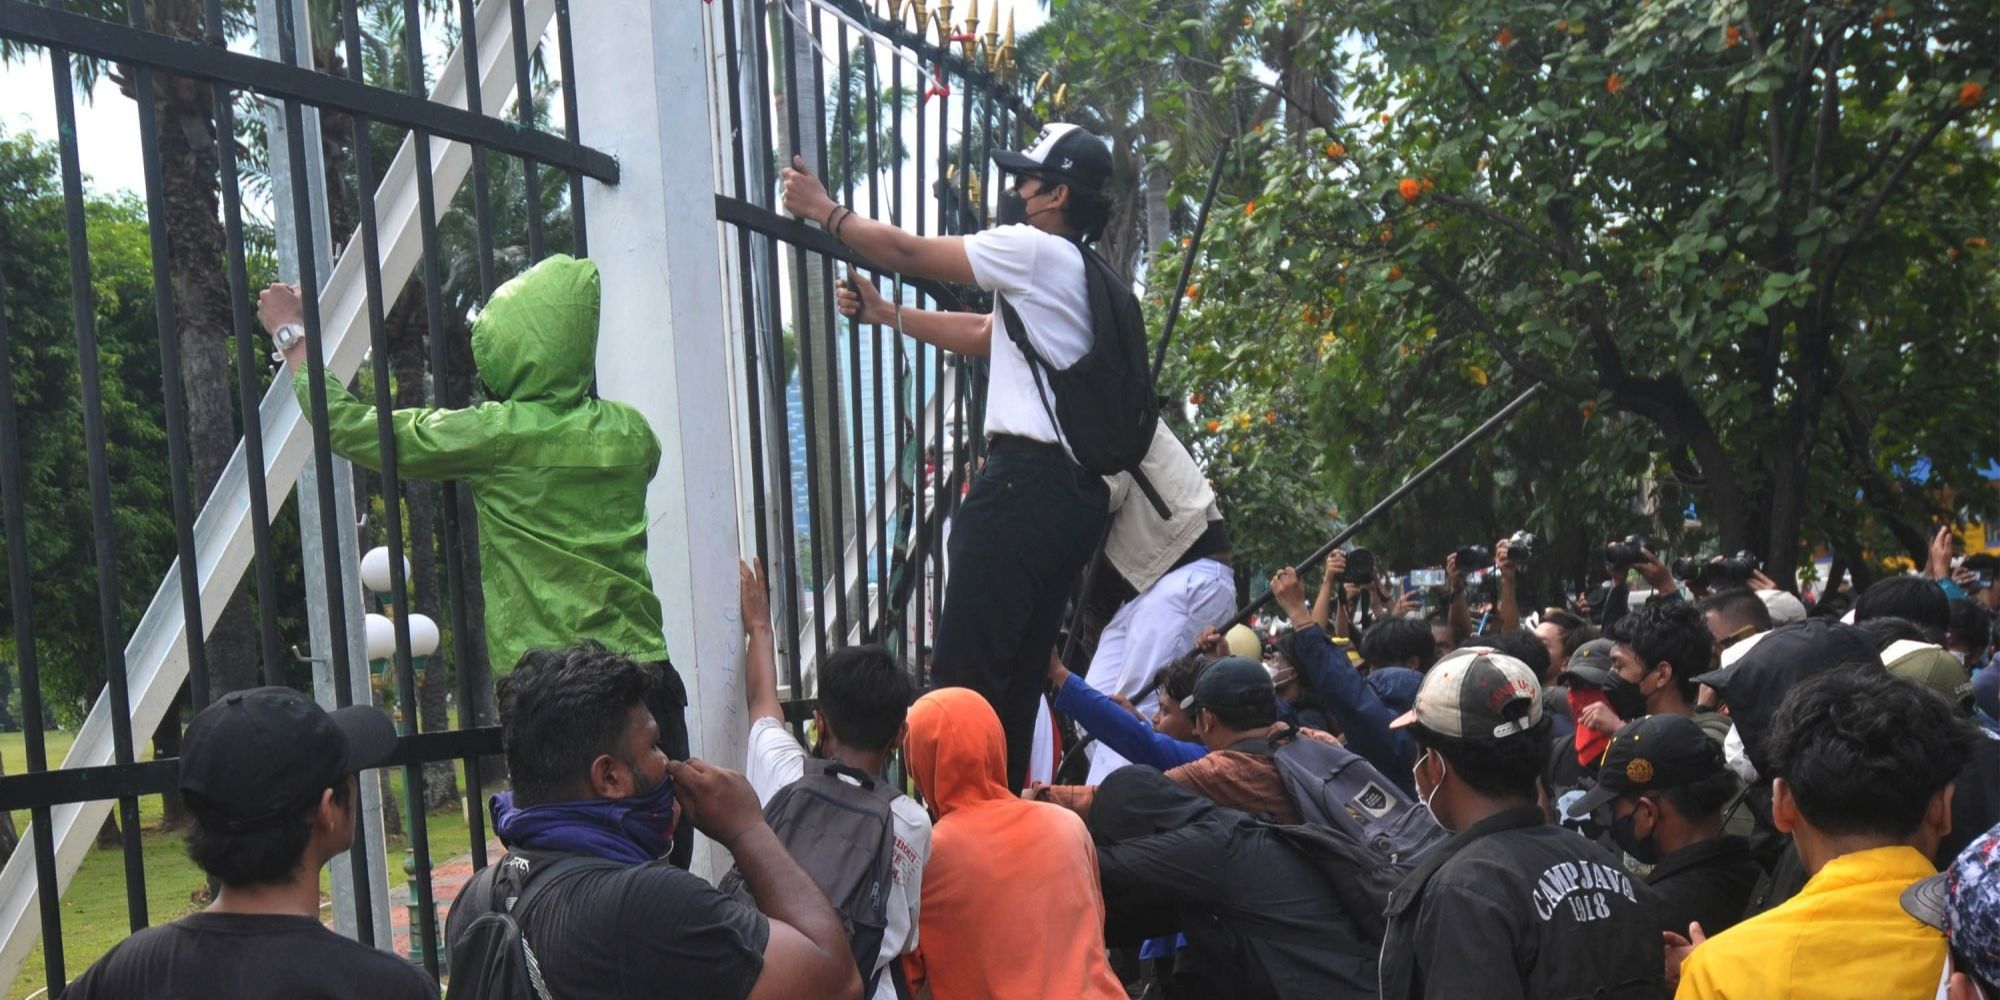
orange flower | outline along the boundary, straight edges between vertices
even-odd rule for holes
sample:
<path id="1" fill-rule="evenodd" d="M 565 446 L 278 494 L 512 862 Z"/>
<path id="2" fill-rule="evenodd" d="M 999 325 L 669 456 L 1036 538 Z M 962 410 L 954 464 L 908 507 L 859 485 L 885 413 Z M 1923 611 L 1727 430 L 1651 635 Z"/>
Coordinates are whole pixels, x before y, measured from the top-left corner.
<path id="1" fill-rule="evenodd" d="M 1965 244 L 1968 248 L 1975 249 L 1985 249 L 1989 244 L 1988 238 L 1982 236 L 1973 236 L 1965 240 Z"/>
<path id="2" fill-rule="evenodd" d="M 1393 281 L 1398 280 L 1402 278 L 1404 273 L 1402 268 L 1398 265 L 1392 265 L 1387 272 L 1388 280 Z"/>
<path id="3" fill-rule="evenodd" d="M 1595 401 L 1587 400 L 1581 404 L 1579 410 L 1584 420 L 1587 421 L 1593 418 L 1597 408 Z"/>
<path id="4" fill-rule="evenodd" d="M 1963 109 L 1970 109 L 1982 102 L 1984 93 L 1984 88 L 1982 84 L 1975 82 L 1967 82 L 1959 89 L 1957 97 L 1957 105 Z"/>
<path id="5" fill-rule="evenodd" d="M 1558 20 L 1555 25 L 1557 30 L 1560 31 L 1567 32 L 1569 26 L 1567 20 Z"/>
<path id="6" fill-rule="evenodd" d="M 1503 48 L 1510 46 L 1514 42 L 1514 37 L 1510 29 L 1506 26 L 1502 26 L 1497 33 L 1495 37 L 1495 41 L 1497 45 Z"/>
<path id="7" fill-rule="evenodd" d="M 1419 182 L 1412 178 L 1406 177 L 1399 180 L 1398 190 L 1402 198 L 1407 202 L 1414 202 L 1421 196 L 1422 188 Z"/>
<path id="8" fill-rule="evenodd" d="M 1277 414 L 1273 411 L 1266 411 L 1265 418 L 1268 425 L 1276 422 Z"/>
<path id="9" fill-rule="evenodd" d="M 1338 160 L 1344 158 L 1346 154 L 1346 149 L 1344 145 L 1338 142 L 1332 142 L 1327 144 L 1324 148 L 1325 155 L 1330 159 Z"/>
<path id="10" fill-rule="evenodd" d="M 1394 232 L 1392 227 L 1385 226 L 1380 231 L 1378 235 L 1379 241 L 1383 243 L 1390 242 L 1394 236 Z"/>
<path id="11" fill-rule="evenodd" d="M 1382 112 L 1379 117 L 1380 121 L 1384 124 L 1388 124 L 1391 120 L 1391 116 L 1386 112 Z"/>
<path id="12" fill-rule="evenodd" d="M 1206 425 L 1207 429 L 1210 433 L 1217 433 L 1220 429 L 1220 422 L 1216 420 L 1209 420 Z"/>
<path id="13" fill-rule="evenodd" d="M 1619 93 L 1624 87 L 1625 83 L 1621 74 L 1614 72 L 1607 77 L 1604 85 L 1607 92 L 1614 95 Z"/>
<path id="14" fill-rule="evenodd" d="M 1740 44 L 1742 35 L 1742 29 L 1738 26 L 1732 25 L 1726 28 L 1725 39 L 1725 48 L 1733 48 Z"/>
<path id="15" fill-rule="evenodd" d="M 1194 302 L 1199 300 L 1201 291 L 1199 284 L 1189 284 L 1185 290 L 1185 295 L 1190 302 Z"/>
<path id="16" fill-rule="evenodd" d="M 1245 203 L 1244 209 L 1246 216 L 1254 215 L 1256 208 L 1256 204 L 1254 200 Z"/>
<path id="17" fill-rule="evenodd" d="M 1433 190 L 1435 186 L 1433 178 L 1427 175 L 1422 179 L 1421 186 L 1423 191 L 1427 193 Z"/>
<path id="18" fill-rule="evenodd" d="M 1196 406 L 1200 406 L 1205 400 L 1205 395 L 1201 393 L 1196 393 L 1189 396 L 1189 404 Z"/>

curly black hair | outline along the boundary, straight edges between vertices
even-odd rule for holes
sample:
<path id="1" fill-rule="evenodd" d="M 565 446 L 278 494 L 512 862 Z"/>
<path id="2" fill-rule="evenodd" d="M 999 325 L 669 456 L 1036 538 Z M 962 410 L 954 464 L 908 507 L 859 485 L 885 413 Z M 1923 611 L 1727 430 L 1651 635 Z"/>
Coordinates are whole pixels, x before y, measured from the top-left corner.
<path id="1" fill-rule="evenodd" d="M 1610 629 L 1610 638 L 1631 648 L 1648 670 L 1658 663 L 1667 662 L 1673 669 L 1675 682 L 1684 698 L 1693 702 L 1698 689 L 1692 678 L 1710 669 L 1714 642 L 1700 611 L 1685 602 L 1670 601 L 1647 604 L 1615 622 Z"/>
<path id="2" fill-rule="evenodd" d="M 1917 830 L 1933 797 L 1958 777 L 1982 737 L 1976 728 L 1940 696 L 1917 684 L 1887 674 L 1879 664 L 1848 663 L 1801 682 L 1788 693 L 1765 740 L 1763 755 L 1773 776 L 1785 779 L 1803 817 L 1817 829 L 1832 835 L 1871 835 L 1901 839 Z"/>
<path id="3" fill-rule="evenodd" d="M 1898 575 L 1876 581 L 1860 594 L 1854 605 L 1856 623 L 1879 617 L 1901 617 L 1941 632 L 1949 626 L 1950 613 L 1949 600 L 1938 583 L 1926 578 Z"/>
<path id="4" fill-rule="evenodd" d="M 620 756 L 631 721 L 630 708 L 643 704 L 657 681 L 656 675 L 637 662 L 613 653 L 597 642 L 589 641 L 568 649 L 530 649 L 497 687 L 503 742 L 517 805 L 526 806 L 577 798 L 593 761 L 600 755 Z"/>

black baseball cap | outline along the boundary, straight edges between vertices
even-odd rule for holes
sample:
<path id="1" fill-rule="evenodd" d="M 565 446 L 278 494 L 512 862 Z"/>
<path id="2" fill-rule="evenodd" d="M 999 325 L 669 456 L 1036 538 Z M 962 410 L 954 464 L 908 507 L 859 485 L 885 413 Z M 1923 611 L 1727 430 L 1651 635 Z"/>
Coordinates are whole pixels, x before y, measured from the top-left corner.
<path id="1" fill-rule="evenodd" d="M 1109 148 L 1102 139 L 1077 125 L 1066 123 L 1052 123 L 1043 127 L 1032 144 L 1022 151 L 998 150 L 991 155 L 995 163 L 1004 172 L 1042 177 L 1075 184 L 1094 191 L 1103 191 L 1112 174 L 1112 160 Z"/>
<path id="2" fill-rule="evenodd" d="M 269 828 L 284 821 L 348 775 L 382 764 L 396 747 L 397 735 L 388 715 L 371 706 L 352 706 L 329 712 L 301 693 L 286 687 L 263 687 L 227 693 L 193 717 L 186 730 L 179 766 L 179 788 L 184 801 L 207 829 L 239 834 Z"/>
<path id="3" fill-rule="evenodd" d="M 1206 666 L 1198 677 L 1193 692 L 1181 701 L 1182 710 L 1191 710 L 1197 706 L 1213 709 L 1274 705 L 1275 689 L 1270 674 L 1259 661 L 1233 656 L 1219 659 Z"/>
<path id="4" fill-rule="evenodd" d="M 1615 732 L 1600 761 L 1596 785 L 1568 806 L 1567 813 L 1576 818 L 1584 817 L 1620 795 L 1688 786 L 1722 772 L 1725 766 L 1722 750 L 1690 717 L 1674 714 L 1658 714 L 1629 722 Z"/>
<path id="5" fill-rule="evenodd" d="M 1715 687 L 1717 679 L 1749 760 L 1761 773 L 1768 770 L 1762 756 L 1762 741 L 1787 693 L 1800 682 L 1847 663 L 1881 663 L 1874 640 L 1860 628 L 1823 618 L 1815 618 L 1767 631 L 1728 668 L 1696 676 L 1693 680 Z"/>
<path id="6" fill-rule="evenodd" d="M 1463 647 L 1443 657 L 1425 674 L 1411 709 L 1391 723 L 1392 729 L 1416 725 L 1443 737 L 1491 742 L 1527 733 L 1544 720 L 1540 682 L 1534 671 L 1519 659 L 1486 647 Z"/>
<path id="7" fill-rule="evenodd" d="M 1615 642 L 1609 639 L 1595 639 L 1581 645 L 1571 655 L 1564 669 L 1558 676 L 1558 681 L 1573 679 L 1601 688 L 1607 686 L 1611 675 L 1615 668 L 1611 655 Z"/>

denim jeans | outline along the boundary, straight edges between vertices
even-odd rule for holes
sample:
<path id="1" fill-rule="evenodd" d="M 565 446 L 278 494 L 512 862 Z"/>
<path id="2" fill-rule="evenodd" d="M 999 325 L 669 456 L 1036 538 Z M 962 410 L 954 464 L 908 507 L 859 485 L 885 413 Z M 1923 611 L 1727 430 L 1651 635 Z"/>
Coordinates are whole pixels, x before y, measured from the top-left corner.
<path id="1" fill-rule="evenodd" d="M 964 503 L 954 517 L 948 549 L 948 573 L 933 653 L 933 681 L 936 686 L 964 686 L 982 693 L 994 708 L 1006 733 L 1010 786 L 1021 788 L 1027 771 L 1036 713 L 1066 600 L 1108 522 L 1108 488 L 1102 478 L 1081 468 L 1059 447 L 1011 437 L 996 437 Z"/>

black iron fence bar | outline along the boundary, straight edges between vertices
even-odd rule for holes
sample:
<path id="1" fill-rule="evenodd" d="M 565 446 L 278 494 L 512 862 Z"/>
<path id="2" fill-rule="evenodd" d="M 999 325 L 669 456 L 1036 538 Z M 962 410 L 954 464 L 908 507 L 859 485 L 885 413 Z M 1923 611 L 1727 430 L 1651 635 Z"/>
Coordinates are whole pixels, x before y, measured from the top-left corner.
<path id="1" fill-rule="evenodd" d="M 915 492 L 915 519 L 911 529 L 915 535 L 913 588 L 918 645 L 911 660 L 919 686 L 924 681 L 922 648 L 929 633 L 929 615 L 934 609 L 925 582 L 925 571 L 931 550 L 925 513 L 942 495 L 939 477 L 943 457 L 930 450 L 925 424 L 928 367 L 926 355 L 928 345 L 918 343 L 913 350 L 915 417 L 913 431 L 917 448 L 918 481 Z M 913 112 L 915 140 L 911 157 L 914 169 L 913 232 L 921 235 L 925 230 L 928 200 L 925 194 L 927 116 L 924 109 L 930 84 L 920 61 L 912 88 L 920 95 Z M 923 308 L 925 289 L 918 285 L 915 306 Z M 897 108 L 897 131 L 901 134 L 900 103 Z M 898 204 L 901 208 L 900 174 L 897 178 Z M 916 30 L 920 36 L 927 26 L 919 22 Z M 926 462 L 926 455 L 934 456 L 933 461 Z"/>
<path id="2" fill-rule="evenodd" d="M 797 348 L 806 449 L 809 565 L 810 569 L 810 604 L 813 614 L 813 637 L 816 662 L 823 662 L 827 654 L 823 600 L 824 583 L 820 555 L 824 539 L 821 522 L 821 505 L 814 485 L 820 481 L 813 385 L 813 339 L 802 323 L 794 323 L 793 332 Z M 792 149 L 779 152 L 789 162 L 790 155 L 799 151 L 800 102 L 798 95 L 800 76 L 796 53 L 796 16 L 792 5 L 802 0 L 778 0 L 785 6 L 781 20 L 781 42 L 784 51 L 785 113 L 791 126 Z M 792 269 L 794 318 L 803 318 L 814 305 L 807 301 L 806 254 L 802 245 L 794 242 Z M 795 688 L 794 695 L 805 694 Z"/>
<path id="3" fill-rule="evenodd" d="M 367 323 L 369 328 L 386 544 L 388 550 L 394 643 L 393 666 L 402 733 L 417 731 L 418 709 L 410 633 L 410 605 L 402 524 L 402 491 L 393 421 L 394 405 L 384 298 L 379 262 L 381 258 L 375 199 L 376 172 L 372 160 L 372 122 L 364 115 L 353 115 L 355 185 L 361 234 Z M 404 768 L 405 796 L 404 827 L 414 866 L 406 889 L 417 902 L 416 921 L 409 929 L 427 972 L 437 978 L 436 932 L 422 766 Z M 357 0 L 342 0 L 341 15 L 345 59 L 350 75 L 359 78 L 364 71 Z M 476 77 L 468 76 L 468 86 L 477 86 Z"/>
<path id="4" fill-rule="evenodd" d="M 753 532 L 756 558 L 769 570 L 769 506 L 764 465 L 764 421 L 757 330 L 758 317 L 750 231 L 739 229 L 736 238 L 738 283 L 740 291 L 743 329 L 743 366 L 750 461 Z M 727 110 L 731 143 L 730 176 L 734 191 L 740 196 L 748 196 L 746 135 L 742 120 L 741 67 L 738 45 L 735 0 L 724 0 L 722 14 L 727 85 Z"/>
<path id="5" fill-rule="evenodd" d="M 878 640 L 888 635 L 888 553 L 891 547 L 887 515 L 896 495 L 886 476 L 885 453 L 889 445 L 885 436 L 885 393 L 883 389 L 883 355 L 886 332 L 878 323 L 872 330 L 873 437 L 875 444 L 872 482 L 876 483 L 875 520 L 876 537 L 875 586 L 876 616 L 871 620 Z M 868 164 L 867 185 L 869 216 L 876 219 L 881 218 L 879 185 L 881 168 L 878 134 L 880 130 L 880 96 L 878 89 L 876 48 L 872 39 L 864 36 L 864 83 L 867 106 L 866 156 Z M 892 95 L 891 100 L 899 100 L 899 96 Z"/>
<path id="6" fill-rule="evenodd" d="M 251 313 L 241 208 L 241 196 L 234 142 L 217 142 L 218 169 L 225 230 L 226 270 L 230 293 L 239 415 L 243 429 L 258 607 L 259 677 L 265 685 L 277 681 L 280 649 L 277 609 L 276 559 L 271 536 L 259 394 L 265 367 Z M 212 88 L 214 118 L 218 135 L 235 135 L 234 90 L 220 83 Z M 204 13 L 207 45 L 219 51 L 226 46 L 221 0 L 205 0 Z"/>
<path id="7" fill-rule="evenodd" d="M 884 279 L 893 278 L 893 274 L 856 253 L 818 227 L 728 195 L 718 194 L 715 198 L 717 220 L 771 237 L 793 248 L 838 260 L 860 269 L 871 270 Z M 955 311 L 965 309 L 964 304 L 950 287 L 927 278 L 904 276 L 903 283 L 918 289 L 934 299 L 938 308 Z"/>
<path id="8" fill-rule="evenodd" d="M 555 13 L 558 29 L 559 64 L 562 75 L 561 91 L 564 110 L 565 137 L 571 144 L 581 147 L 578 107 L 575 84 L 576 79 L 573 52 L 569 0 L 556 0 Z M 573 234 L 572 238 L 575 257 L 588 257 L 588 249 L 582 173 L 570 168 L 567 172 L 570 194 L 570 208 Z"/>
<path id="9" fill-rule="evenodd" d="M 776 617 L 774 635 L 783 637 L 789 689 L 796 694 L 803 694 L 799 630 L 803 613 L 799 586 L 795 510 L 791 487 L 792 469 L 788 437 L 789 410 L 782 330 L 781 305 L 777 291 L 782 285 L 778 239 L 761 240 L 751 246 L 766 288 L 758 337 L 764 363 L 751 369 L 768 377 L 764 423 L 773 435 L 768 452 L 774 465 L 769 480 L 775 487 L 780 551 L 784 553 L 781 587 L 772 587 Z M 777 194 L 769 172 L 777 166 L 777 150 L 774 137 L 773 109 L 765 102 L 758 116 L 759 128 L 755 146 L 746 146 L 743 166 L 759 179 L 756 197 L 763 203 L 762 214 L 772 219 L 781 219 L 774 211 Z M 755 22 L 753 51 L 759 96 L 775 94 L 776 70 L 770 55 L 771 17 L 783 16 L 773 7 L 769 16 L 745 19 Z"/>
<path id="10" fill-rule="evenodd" d="M 177 792 L 178 757 L 150 761 L 36 771 L 0 777 L 0 810 L 9 811 L 50 808 L 55 806 L 116 798 L 173 794 Z M 465 759 L 503 752 L 500 727 L 490 727 L 401 735 L 391 756 L 380 765 L 383 769 Z"/>
<path id="11" fill-rule="evenodd" d="M 948 488 L 960 456 L 955 437 L 949 450 L 946 446 L 947 407 L 942 395 L 946 390 L 946 351 L 933 350 L 933 374 L 940 401 L 935 414 L 934 439 L 939 487 L 935 498 L 932 529 L 932 548 L 939 569 L 933 576 L 933 608 L 941 616 L 945 582 L 945 559 L 944 522 L 956 508 L 954 491 Z M 936 190 L 949 188 L 950 48 L 946 40 L 951 27 L 938 15 L 936 25 L 940 46 L 934 66 L 938 84 L 935 140 L 937 151 L 936 177 L 932 190 L 919 189 L 919 199 L 935 198 Z M 947 199 L 939 198 L 934 231 L 940 235 L 955 233 L 956 227 Z"/>
<path id="12" fill-rule="evenodd" d="M 120 623 L 120 583 L 117 570 L 97 333 L 81 174 L 75 138 L 74 98 L 71 82 L 71 55 L 66 51 L 50 51 L 54 82 L 71 280 L 71 296 L 79 365 L 79 381 L 91 498 L 91 519 L 97 574 L 100 637 L 110 706 L 115 759 L 123 763 L 134 759 L 123 630 Z M 139 850 L 137 799 L 120 801 L 121 842 L 124 847 L 131 930 L 145 927 L 144 873 Z M 39 719 L 29 719 L 29 729 L 39 729 Z"/>
<path id="13" fill-rule="evenodd" d="M 526 20 L 524 0 L 509 0 L 513 61 L 516 78 L 516 111 L 520 126 L 534 130 L 534 94 L 529 75 L 529 41 L 526 36 Z M 523 156 L 521 162 L 525 198 L 528 260 L 538 262 L 544 255 L 544 236 L 542 216 L 540 166 L 533 158 Z M 469 71 L 468 80 L 474 78 Z"/>
<path id="14" fill-rule="evenodd" d="M 443 283 L 429 133 L 419 126 L 410 132 L 416 161 L 429 365 L 431 372 L 430 403 L 438 407 L 449 406 L 447 388 L 449 368 L 444 319 Z M 449 598 L 453 659 L 458 675 L 460 728 L 476 720 L 478 706 L 472 674 L 476 637 L 472 636 L 464 596 L 468 582 L 464 556 L 464 533 L 461 519 L 463 487 L 455 480 L 444 481 L 439 504 L 440 545 L 445 557 L 445 595 Z M 476 871 L 486 865 L 485 813 L 481 808 L 481 766 L 478 756 L 465 759 L 469 851 Z M 410 94 L 421 99 L 427 91 L 423 65 L 421 35 L 423 20 L 417 0 L 403 0 L 406 86 Z M 465 59 L 467 89 L 479 87 L 478 68 Z M 476 162 L 481 150 L 471 150 Z"/>
<path id="15" fill-rule="evenodd" d="M 848 417 L 852 446 L 852 522 L 855 557 L 855 591 L 859 602 L 852 617 L 864 643 L 869 629 L 870 607 L 867 514 L 866 414 L 861 393 L 863 377 L 860 346 L 862 331 L 858 324 L 842 319 L 834 306 L 833 283 L 829 284 L 830 331 L 845 328 L 848 360 Z M 852 70 L 849 48 L 849 33 L 845 21 L 837 21 L 840 152 L 843 177 L 843 204 L 852 205 L 855 201 L 853 133 L 855 117 L 850 77 Z M 827 272 L 837 281 L 841 276 L 834 273 L 830 259 Z M 841 632 L 844 639 L 848 632 L 844 623 Z"/>
<path id="16" fill-rule="evenodd" d="M 181 378 L 181 354 L 170 260 L 173 250 L 167 226 L 163 171 L 159 161 L 157 112 L 152 68 L 141 64 L 132 67 L 146 195 L 155 319 L 162 370 L 164 420 L 166 424 L 170 498 L 184 622 L 183 636 L 188 657 L 190 695 L 195 708 L 207 705 L 209 681 L 203 616 L 193 534 L 195 511 L 189 482 L 190 466 L 185 388 Z M 145 4 L 140 0 L 127 0 L 127 12 L 134 28 L 147 31 Z"/>
<path id="17" fill-rule="evenodd" d="M 25 506 L 25 484 L 11 360 L 11 335 L 6 319 L 5 273 L 0 271 L 0 532 L 4 532 L 16 668 L 21 687 L 26 763 L 30 773 L 47 772 L 45 737 L 40 722 L 43 717 L 38 658 L 34 632 L 32 574 Z M 36 806 L 31 813 L 32 849 L 35 855 L 40 917 L 43 930 L 45 982 L 64 982 L 60 895 L 55 872 L 53 833 L 49 808 Z M 66 65 L 55 71 L 67 75 Z"/>
<path id="18" fill-rule="evenodd" d="M 849 422 L 843 412 L 837 314 L 832 292 L 835 275 L 832 259 L 821 255 L 814 263 L 821 271 L 821 301 L 809 304 L 800 298 L 800 309 L 817 309 L 820 315 L 820 330 L 824 338 L 824 356 L 815 344 L 815 355 L 825 367 L 828 395 L 824 416 L 833 424 L 825 432 L 836 445 L 835 453 L 828 455 L 833 488 L 826 490 L 830 509 L 826 512 L 830 538 L 813 540 L 816 553 L 831 553 L 833 584 L 832 635 L 840 646 L 846 644 L 848 593 L 846 578 L 845 537 L 847 523 L 844 496 L 840 486 L 845 473 L 838 463 L 838 448 Z M 814 57 L 810 62 L 812 109 L 816 126 L 818 162 L 823 177 L 833 169 L 832 138 L 828 133 L 827 95 L 821 9 L 813 4 L 808 29 Z M 828 636 L 828 622 L 816 618 L 816 631 L 823 637 Z M 815 588 L 824 588 L 825 580 L 815 573 Z"/>
<path id="19" fill-rule="evenodd" d="M 337 707 L 353 704 L 346 607 L 348 583 L 344 580 L 331 448 L 328 439 L 323 330 L 319 308 L 318 254 L 306 162 L 302 107 L 298 100 L 286 99 L 283 104 L 300 295 L 303 308 L 309 378 L 310 413 L 324 564 L 330 663 Z M 348 852 L 357 939 L 365 945 L 374 945 L 374 925 L 368 851 Z M 279 14 L 281 61 L 298 66 L 291 5 L 281 3 Z M 367 844 L 366 813 L 358 808 L 353 813 L 355 842 Z"/>
<path id="20" fill-rule="evenodd" d="M 187 41 L 17 0 L 0 0 L 0 36 L 23 43 L 152 68 L 176 75 L 252 90 L 276 99 L 292 99 L 331 111 L 364 113 L 448 138 L 520 156 L 526 156 L 610 183 L 618 180 L 617 162 L 606 153 L 537 130 L 523 129 L 516 123 L 433 102 L 420 95 L 406 95 L 242 53 L 218 51 L 208 44 Z M 468 62 L 468 91 L 477 92 L 477 68 Z"/>
<path id="21" fill-rule="evenodd" d="M 485 149 L 474 146 L 471 158 L 478 272 L 482 301 L 490 298 L 498 284 L 493 249 L 493 231 L 490 202 L 490 179 Z M 479 80 L 478 32 L 472 0 L 459 0 L 460 51 L 465 68 L 467 111 L 483 118 L 483 96 Z M 467 401 L 454 399 L 451 403 L 462 404 Z"/>

